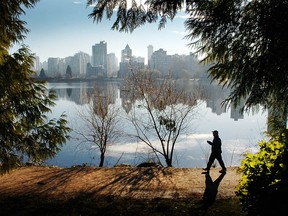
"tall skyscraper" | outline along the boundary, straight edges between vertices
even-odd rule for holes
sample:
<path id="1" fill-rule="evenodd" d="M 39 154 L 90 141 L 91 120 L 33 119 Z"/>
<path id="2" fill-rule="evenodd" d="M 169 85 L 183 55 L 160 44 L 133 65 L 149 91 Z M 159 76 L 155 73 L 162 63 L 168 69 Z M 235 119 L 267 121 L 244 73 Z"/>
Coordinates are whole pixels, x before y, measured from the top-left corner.
<path id="1" fill-rule="evenodd" d="M 70 66 L 72 70 L 72 75 L 76 77 L 84 77 L 86 76 L 87 64 L 88 63 L 90 62 L 90 58 L 89 54 L 82 52 L 78 52 L 72 57 L 70 62 L 69 63 Z"/>
<path id="2" fill-rule="evenodd" d="M 107 72 L 107 43 L 104 41 L 100 41 L 100 43 L 93 46 L 92 47 L 92 64 L 94 67 L 99 66 L 103 66 L 103 67 Z"/>
<path id="3" fill-rule="evenodd" d="M 118 61 L 116 57 L 115 53 L 109 53 L 107 56 L 107 76 L 109 77 L 113 77 L 113 75 L 117 75 L 118 66 L 117 68 Z"/>
<path id="4" fill-rule="evenodd" d="M 40 60 L 39 56 L 35 56 L 34 60 L 33 61 L 33 66 L 34 67 L 30 68 L 36 72 L 40 72 L 41 68 L 40 67 Z"/>
<path id="5" fill-rule="evenodd" d="M 55 77 L 59 75 L 59 67 L 58 69 L 59 58 L 54 58 L 50 57 L 52 58 L 48 58 L 48 67 L 47 76 L 51 77 Z"/>
<path id="6" fill-rule="evenodd" d="M 169 62 L 167 54 L 167 51 L 166 51 L 161 48 L 161 49 L 158 50 L 153 52 L 153 53 L 150 60 L 150 66 L 151 68 L 159 70 L 163 75 L 165 74 L 166 76 L 169 72 Z"/>
<path id="7" fill-rule="evenodd" d="M 58 66 L 59 72 L 62 77 L 65 77 L 66 67 L 67 69 L 67 63 L 66 58 L 60 58 L 58 62 Z"/>
<path id="8" fill-rule="evenodd" d="M 147 49 L 148 47 L 148 66 L 150 66 L 151 57 L 153 53 L 153 46 L 152 45 L 148 45 Z"/>
<path id="9" fill-rule="evenodd" d="M 122 63 L 127 62 L 129 62 L 131 60 L 132 56 L 132 48 L 131 50 L 128 44 L 127 44 L 124 50 L 121 51 L 121 61 Z"/>

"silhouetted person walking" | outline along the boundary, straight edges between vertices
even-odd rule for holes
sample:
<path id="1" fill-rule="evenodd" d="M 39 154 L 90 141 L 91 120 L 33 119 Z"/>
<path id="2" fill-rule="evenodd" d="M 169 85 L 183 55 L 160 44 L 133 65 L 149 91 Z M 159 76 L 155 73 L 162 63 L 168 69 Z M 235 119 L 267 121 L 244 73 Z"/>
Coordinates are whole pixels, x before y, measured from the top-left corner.
<path id="1" fill-rule="evenodd" d="M 218 132 L 219 131 L 215 130 L 211 132 L 213 132 L 213 136 L 214 138 L 212 142 L 210 141 L 208 141 L 206 142 L 212 146 L 212 151 L 210 155 L 209 160 L 207 164 L 207 167 L 202 170 L 209 171 L 215 159 L 217 159 L 219 163 L 222 168 L 223 169 L 218 172 L 225 173 L 226 173 L 226 168 L 222 159 L 221 152 L 222 154 L 221 145 L 222 145 L 221 140 L 219 137 Z"/>

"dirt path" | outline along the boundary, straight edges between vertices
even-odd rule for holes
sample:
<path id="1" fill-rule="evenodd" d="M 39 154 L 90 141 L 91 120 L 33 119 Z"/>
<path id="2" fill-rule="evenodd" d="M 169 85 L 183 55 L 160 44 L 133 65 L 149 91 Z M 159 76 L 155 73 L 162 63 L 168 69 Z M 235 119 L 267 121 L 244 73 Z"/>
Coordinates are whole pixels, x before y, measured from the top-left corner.
<path id="1" fill-rule="evenodd" d="M 0 177 L 0 197 L 7 197 L 35 196 L 63 200 L 87 195 L 92 197 L 107 196 L 137 198 L 135 199 L 152 198 L 184 198 L 188 197 L 199 198 L 203 197 L 205 189 L 214 190 L 218 189 L 217 198 L 229 198 L 235 196 L 235 188 L 238 183 L 240 176 L 236 168 L 228 168 L 226 175 L 220 175 L 219 169 L 212 169 L 209 175 L 202 174 L 202 169 L 190 168 L 106 168 L 84 167 L 67 168 L 47 167 L 22 167 Z M 218 177 L 219 185 L 216 180 Z"/>

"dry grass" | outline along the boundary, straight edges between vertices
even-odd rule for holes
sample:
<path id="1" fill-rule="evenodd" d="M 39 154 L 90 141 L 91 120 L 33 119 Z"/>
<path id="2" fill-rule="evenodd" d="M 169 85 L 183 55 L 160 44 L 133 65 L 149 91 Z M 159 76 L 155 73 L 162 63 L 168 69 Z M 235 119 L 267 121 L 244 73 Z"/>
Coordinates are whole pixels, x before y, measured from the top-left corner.
<path id="1" fill-rule="evenodd" d="M 202 169 L 182 168 L 112 168 L 78 167 L 66 169 L 54 167 L 22 167 L 0 177 L 0 211 L 8 215 L 128 215 L 244 215 L 240 208 L 239 203 L 235 195 L 234 191 L 240 177 L 237 168 L 229 168 L 227 174 L 220 176 L 219 169 L 211 170 L 210 175 L 202 174 Z"/>

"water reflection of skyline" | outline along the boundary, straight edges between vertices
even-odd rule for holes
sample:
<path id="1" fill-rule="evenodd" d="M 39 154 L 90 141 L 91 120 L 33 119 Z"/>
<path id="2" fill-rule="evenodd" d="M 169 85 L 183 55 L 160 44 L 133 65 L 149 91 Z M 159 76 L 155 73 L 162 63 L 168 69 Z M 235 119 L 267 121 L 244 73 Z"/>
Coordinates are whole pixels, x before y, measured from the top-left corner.
<path id="1" fill-rule="evenodd" d="M 189 93 L 196 90 L 201 92 L 199 99 L 199 105 L 196 110 L 197 116 L 192 120 L 190 129 L 182 134 L 177 145 L 175 155 L 175 167 L 199 167 L 204 166 L 210 149 L 206 142 L 207 139 L 211 139 L 211 130 L 217 129 L 220 131 L 223 145 L 223 157 L 228 165 L 240 165 L 241 160 L 244 152 L 254 152 L 258 149 L 257 145 L 257 141 L 263 139 L 263 131 L 265 131 L 267 114 L 260 113 L 244 113 L 244 115 L 239 113 L 239 108 L 232 108 L 224 109 L 222 102 L 227 98 L 230 93 L 228 89 L 224 89 L 216 84 L 206 80 L 191 81 L 181 80 L 181 86 L 182 84 Z M 51 117 L 53 118 L 58 116 L 64 112 L 67 116 L 69 123 L 73 130 L 81 126 L 78 120 L 77 114 L 87 103 L 87 95 L 93 92 L 93 85 L 102 90 L 104 100 L 109 94 L 109 100 L 113 99 L 112 102 L 122 106 L 127 113 L 133 105 L 125 88 L 122 88 L 121 82 L 104 82 L 54 83 L 48 83 L 48 89 L 54 89 L 58 97 L 56 104 L 52 109 Z M 97 150 L 88 146 L 82 146 L 79 150 L 80 142 L 76 139 L 70 139 L 54 159 L 47 161 L 48 164 L 63 167 L 68 167 L 77 164 L 87 163 L 93 165 L 98 163 L 97 158 Z M 148 156 L 145 144 L 132 140 L 119 140 L 110 146 L 107 156 L 106 166 L 112 166 L 121 158 L 121 163 L 126 163 L 134 165 L 145 160 Z M 121 125 L 126 132 L 133 129 L 132 128 Z M 241 121 L 236 120 L 241 119 Z"/>
<path id="2" fill-rule="evenodd" d="M 109 96 L 110 102 L 115 103 L 118 98 L 121 100 L 121 106 L 127 113 L 131 110 L 132 106 L 127 90 L 122 87 L 122 81 L 98 81 L 96 82 L 90 82 L 68 83 L 61 83 L 61 85 L 58 83 L 49 83 L 48 89 L 54 89 L 56 93 L 58 100 L 65 100 L 73 102 L 78 105 L 84 105 L 88 103 L 87 95 L 94 93 L 93 92 L 94 85 L 95 86 L 102 91 L 103 97 Z M 185 88 L 187 92 L 196 90 L 201 91 L 199 98 L 199 100 L 206 102 L 206 107 L 211 109 L 211 112 L 220 115 L 230 110 L 230 118 L 237 122 L 240 119 L 244 119 L 244 114 L 240 112 L 240 108 L 244 105 L 244 101 L 241 102 L 238 107 L 233 107 L 233 106 L 228 109 L 223 106 L 223 101 L 229 96 L 230 90 L 226 88 L 223 88 L 215 83 L 212 83 L 208 80 L 194 80 L 186 81 L 182 80 L 181 83 Z"/>

